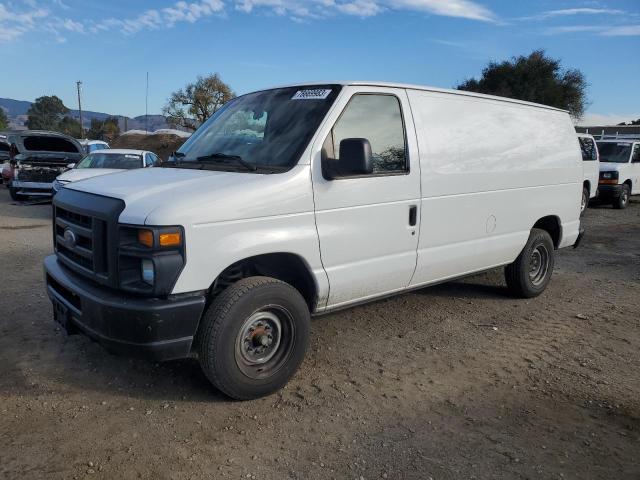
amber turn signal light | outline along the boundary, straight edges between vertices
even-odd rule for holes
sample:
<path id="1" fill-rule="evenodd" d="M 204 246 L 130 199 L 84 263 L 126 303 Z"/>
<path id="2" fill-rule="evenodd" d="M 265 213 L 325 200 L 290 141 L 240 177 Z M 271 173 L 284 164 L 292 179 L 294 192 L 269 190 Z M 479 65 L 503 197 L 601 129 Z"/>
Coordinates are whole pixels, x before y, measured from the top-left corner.
<path id="1" fill-rule="evenodd" d="M 153 234 L 154 233 L 150 230 L 139 230 L 138 233 L 138 242 L 143 245 L 147 247 L 152 248 L 154 243 Z"/>
<path id="2" fill-rule="evenodd" d="M 175 246 L 180 246 L 182 243 L 182 239 L 181 234 L 178 230 L 178 232 L 164 233 L 159 234 L 159 240 L 160 246 L 164 247 Z"/>

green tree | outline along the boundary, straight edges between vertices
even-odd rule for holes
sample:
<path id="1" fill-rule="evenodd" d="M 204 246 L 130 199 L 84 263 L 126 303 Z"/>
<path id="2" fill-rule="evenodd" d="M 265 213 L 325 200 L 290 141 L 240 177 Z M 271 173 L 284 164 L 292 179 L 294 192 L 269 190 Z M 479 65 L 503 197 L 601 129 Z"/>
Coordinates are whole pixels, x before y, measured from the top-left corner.
<path id="1" fill-rule="evenodd" d="M 76 138 L 80 138 L 84 137 L 79 121 L 69 116 L 64 116 L 58 123 L 55 127 L 49 130 L 54 130 Z"/>
<path id="2" fill-rule="evenodd" d="M 172 93 L 163 109 L 163 114 L 168 117 L 168 122 L 173 125 L 182 127 L 194 131 L 228 101 L 236 96 L 230 86 L 223 82 L 218 73 L 204 77 L 199 76 L 195 83 L 190 83 L 183 88 Z"/>
<path id="3" fill-rule="evenodd" d="M 108 117 L 104 120 L 100 120 L 95 118 L 91 119 L 91 126 L 87 134 L 88 138 L 95 140 L 113 140 L 121 134 L 117 117 Z"/>
<path id="4" fill-rule="evenodd" d="M 581 119 L 588 103 L 586 94 L 587 84 L 582 72 L 576 69 L 563 69 L 560 60 L 548 57 L 543 50 L 536 50 L 528 56 L 519 56 L 503 62 L 491 62 L 483 69 L 481 77 L 468 79 L 456 87 L 457 89 L 523 100 L 547 105 L 568 110 L 575 119 Z"/>
<path id="5" fill-rule="evenodd" d="M 8 126 L 8 118 L 5 112 L 4 108 L 0 107 L 0 130 L 6 129 Z"/>
<path id="6" fill-rule="evenodd" d="M 58 130 L 59 125 L 63 118 L 70 111 L 64 105 L 61 99 L 55 96 L 43 96 L 36 99 L 27 112 L 28 118 L 26 125 L 29 129 L 46 130 Z"/>

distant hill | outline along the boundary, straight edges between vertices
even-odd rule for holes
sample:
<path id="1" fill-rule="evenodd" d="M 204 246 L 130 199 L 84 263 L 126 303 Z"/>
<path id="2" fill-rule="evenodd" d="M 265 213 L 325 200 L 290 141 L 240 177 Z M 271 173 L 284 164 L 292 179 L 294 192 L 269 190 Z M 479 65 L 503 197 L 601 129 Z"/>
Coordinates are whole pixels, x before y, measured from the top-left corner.
<path id="1" fill-rule="evenodd" d="M 165 117 L 161 115 L 148 115 L 145 123 L 145 115 L 143 115 L 132 118 L 119 115 L 83 110 L 83 126 L 87 129 L 90 127 L 91 119 L 95 118 L 99 120 L 103 120 L 108 117 L 115 116 L 119 118 L 119 124 L 121 131 L 132 130 L 132 129 L 153 131 L 163 129 L 172 128 L 167 122 Z M 27 119 L 27 112 L 33 102 L 4 98 L 0 98 L 0 107 L 6 111 L 10 124 L 10 128 L 25 128 L 24 125 Z M 70 116 L 79 120 L 79 112 L 76 110 L 70 110 Z"/>

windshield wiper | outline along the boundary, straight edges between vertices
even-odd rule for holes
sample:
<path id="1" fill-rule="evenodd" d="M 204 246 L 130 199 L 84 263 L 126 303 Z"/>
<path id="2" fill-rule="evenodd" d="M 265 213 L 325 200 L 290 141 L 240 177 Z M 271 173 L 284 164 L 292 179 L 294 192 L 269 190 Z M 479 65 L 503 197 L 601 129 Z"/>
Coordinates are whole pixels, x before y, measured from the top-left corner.
<path id="1" fill-rule="evenodd" d="M 244 160 L 240 156 L 236 155 L 230 155 L 219 152 L 208 154 L 208 155 L 197 157 L 197 162 L 204 162 L 210 160 L 233 160 L 244 167 L 250 171 L 256 171 L 258 167 Z"/>

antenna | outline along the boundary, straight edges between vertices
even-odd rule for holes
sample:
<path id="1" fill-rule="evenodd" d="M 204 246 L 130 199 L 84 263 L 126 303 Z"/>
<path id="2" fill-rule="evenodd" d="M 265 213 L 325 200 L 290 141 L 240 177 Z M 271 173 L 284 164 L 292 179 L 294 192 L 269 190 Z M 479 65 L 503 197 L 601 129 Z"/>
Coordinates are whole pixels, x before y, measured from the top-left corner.
<path id="1" fill-rule="evenodd" d="M 77 81 L 76 84 L 77 88 L 78 106 L 80 123 L 81 133 L 81 138 L 84 139 L 85 134 L 84 136 L 83 117 L 82 113 L 81 96 L 81 91 L 82 81 Z"/>
<path id="2" fill-rule="evenodd" d="M 149 72 L 147 72 L 146 75 L 146 85 L 145 106 L 145 134 L 148 134 L 148 100 L 149 80 Z"/>

